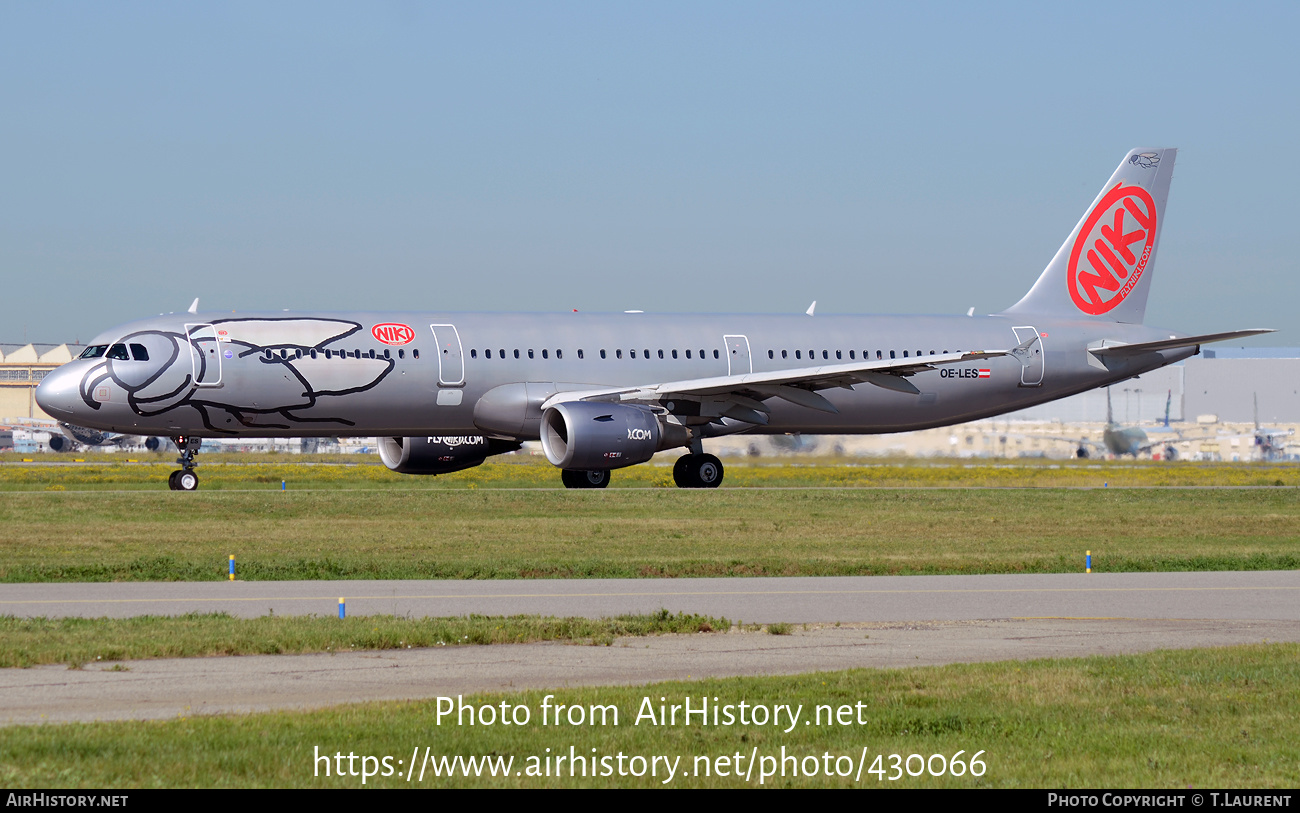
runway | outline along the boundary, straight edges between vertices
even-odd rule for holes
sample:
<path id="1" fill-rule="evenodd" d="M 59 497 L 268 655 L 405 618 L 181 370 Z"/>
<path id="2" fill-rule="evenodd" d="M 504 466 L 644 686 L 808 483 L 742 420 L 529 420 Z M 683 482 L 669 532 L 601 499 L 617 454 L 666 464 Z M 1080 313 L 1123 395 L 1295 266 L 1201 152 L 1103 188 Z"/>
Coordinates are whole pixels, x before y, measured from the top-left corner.
<path id="1" fill-rule="evenodd" d="M 0 614 L 23 616 L 122 617 L 220 611 L 243 617 L 274 615 L 337 615 L 338 600 L 344 597 L 349 615 L 389 614 L 412 617 L 527 614 L 598 617 L 663 610 L 724 616 L 733 621 L 808 623 L 924 621 L 955 621 L 1017 617 L 1276 620 L 1300 621 L 1300 571 L 1233 572 L 861 577 L 429 581 L 149 582 L 65 584 L 0 584 Z"/>
<path id="2" fill-rule="evenodd" d="M 121 616 L 224 611 L 243 616 L 294 614 L 336 615 L 339 596 L 346 598 L 349 614 L 388 613 L 417 616 L 523 613 L 592 616 L 666 610 L 723 615 L 734 620 L 801 624 L 788 636 L 737 632 L 622 639 L 607 647 L 551 643 L 309 655 L 130 661 L 121 672 L 100 661 L 72 671 L 66 665 L 0 670 L 0 724 L 154 718 L 280 709 L 304 709 L 365 700 L 403 700 L 477 692 L 619 684 L 763 674 L 791 674 L 830 669 L 914 666 L 980 661 L 1115 654 L 1260 642 L 1300 642 L 1300 572 L 1277 572 L 750 579 L 487 581 L 471 582 L 328 582 L 47 584 L 0 585 L 0 614 L 31 616 Z"/>

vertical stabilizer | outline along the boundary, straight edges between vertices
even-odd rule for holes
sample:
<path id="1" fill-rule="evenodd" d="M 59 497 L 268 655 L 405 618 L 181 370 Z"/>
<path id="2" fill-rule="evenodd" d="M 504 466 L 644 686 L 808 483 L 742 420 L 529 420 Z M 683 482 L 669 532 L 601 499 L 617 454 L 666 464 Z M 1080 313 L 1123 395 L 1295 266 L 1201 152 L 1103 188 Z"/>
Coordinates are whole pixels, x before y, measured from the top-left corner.
<path id="1" fill-rule="evenodd" d="M 1177 152 L 1176 148 L 1134 150 L 1127 155 L 1028 293 L 1005 313 L 1043 314 L 1102 319 L 1128 323 L 1142 323 L 1160 234 L 1164 223 L 1169 188 Z"/>

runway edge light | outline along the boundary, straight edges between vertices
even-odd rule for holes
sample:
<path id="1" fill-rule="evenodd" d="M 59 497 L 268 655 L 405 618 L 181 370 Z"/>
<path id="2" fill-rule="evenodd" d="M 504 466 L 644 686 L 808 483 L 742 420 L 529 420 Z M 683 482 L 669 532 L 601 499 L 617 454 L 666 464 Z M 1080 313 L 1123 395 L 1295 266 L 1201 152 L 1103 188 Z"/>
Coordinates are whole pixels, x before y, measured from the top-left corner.
<path id="1" fill-rule="evenodd" d="M 229 580 L 234 582 L 235 578 L 235 555 L 229 555 L 229 562 L 228 566 Z"/>
<path id="2" fill-rule="evenodd" d="M 344 597 L 340 597 L 338 603 L 338 619 L 345 619 L 346 612 L 345 607 L 345 601 Z"/>
<path id="3" fill-rule="evenodd" d="M 1091 552 L 1089 549 L 1086 553 L 1086 563 L 1085 572 L 1091 574 Z"/>

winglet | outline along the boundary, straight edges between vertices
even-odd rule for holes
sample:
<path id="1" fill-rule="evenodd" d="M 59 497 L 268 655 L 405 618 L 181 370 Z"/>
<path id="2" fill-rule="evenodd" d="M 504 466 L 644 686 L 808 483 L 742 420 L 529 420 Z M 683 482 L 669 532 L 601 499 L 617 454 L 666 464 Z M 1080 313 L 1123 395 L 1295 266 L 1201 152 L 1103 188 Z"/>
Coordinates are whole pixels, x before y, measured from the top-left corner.
<path id="1" fill-rule="evenodd" d="M 806 315 L 813 316 L 817 302 L 816 300 L 813 300 L 806 312 Z"/>
<path id="2" fill-rule="evenodd" d="M 193 301 L 189 308 L 187 312 L 192 314 L 196 314 L 198 306 L 199 300 L 198 296 Z"/>

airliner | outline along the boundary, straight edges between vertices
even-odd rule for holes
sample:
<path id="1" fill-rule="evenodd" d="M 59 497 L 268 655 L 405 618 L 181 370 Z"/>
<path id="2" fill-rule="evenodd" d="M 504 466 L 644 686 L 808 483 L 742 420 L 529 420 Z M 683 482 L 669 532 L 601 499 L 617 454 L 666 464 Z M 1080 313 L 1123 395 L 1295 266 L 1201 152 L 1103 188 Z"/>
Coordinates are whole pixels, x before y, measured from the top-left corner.
<path id="1" fill-rule="evenodd" d="M 602 488 L 613 470 L 646 462 L 660 451 L 682 448 L 673 479 L 682 488 L 715 488 L 724 480 L 723 464 L 702 448 L 704 439 L 739 433 L 872 434 L 922 429 L 986 418 L 1125 380 L 1198 353 L 1201 344 L 1271 332 L 1255 329 L 1192 336 L 1142 325 L 1176 154 L 1170 149 L 1134 149 L 1123 160 L 1027 294 L 1005 311 L 985 316 L 658 315 L 647 313 L 472 314 L 443 312 L 203 314 L 196 310 L 132 322 L 97 335 L 81 356 L 46 376 L 35 396 L 46 413 L 69 425 L 125 434 L 169 436 L 182 453 L 168 483 L 174 491 L 197 489 L 196 457 L 203 438 L 345 436 L 378 436 L 382 461 L 395 472 L 430 475 L 464 470 L 537 439 L 567 488 Z"/>

